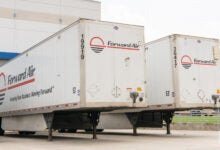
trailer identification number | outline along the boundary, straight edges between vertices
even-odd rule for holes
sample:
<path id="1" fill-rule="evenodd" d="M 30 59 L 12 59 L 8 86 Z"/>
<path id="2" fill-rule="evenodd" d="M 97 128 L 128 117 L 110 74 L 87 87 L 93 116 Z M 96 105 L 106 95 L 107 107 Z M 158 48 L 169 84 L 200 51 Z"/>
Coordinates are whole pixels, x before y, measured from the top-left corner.
<path id="1" fill-rule="evenodd" d="M 177 65 L 177 56 L 176 47 L 174 47 L 174 53 L 173 51 L 174 59 L 174 66 L 176 69 Z"/>
<path id="2" fill-rule="evenodd" d="M 84 34 L 82 34 L 81 37 L 81 59 L 84 59 L 84 46 L 85 48 L 84 43 Z"/>

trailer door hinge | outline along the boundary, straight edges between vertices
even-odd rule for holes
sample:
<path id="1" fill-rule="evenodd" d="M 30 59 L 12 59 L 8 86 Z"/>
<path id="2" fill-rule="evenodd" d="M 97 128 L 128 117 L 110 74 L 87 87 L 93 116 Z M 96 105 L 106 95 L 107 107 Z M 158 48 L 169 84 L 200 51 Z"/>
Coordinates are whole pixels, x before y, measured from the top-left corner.
<path id="1" fill-rule="evenodd" d="M 85 49 L 84 40 L 84 34 L 82 34 L 81 37 L 81 58 L 83 61 L 84 57 L 84 47 Z"/>
<path id="2" fill-rule="evenodd" d="M 213 57 L 215 61 L 219 60 L 219 50 L 217 46 L 213 46 L 212 48 L 213 50 Z"/>

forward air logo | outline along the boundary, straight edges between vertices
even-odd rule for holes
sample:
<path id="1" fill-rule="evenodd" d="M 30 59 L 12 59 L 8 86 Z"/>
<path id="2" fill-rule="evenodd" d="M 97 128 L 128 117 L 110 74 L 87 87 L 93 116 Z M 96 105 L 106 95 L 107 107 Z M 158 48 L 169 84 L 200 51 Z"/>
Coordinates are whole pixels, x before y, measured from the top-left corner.
<path id="1" fill-rule="evenodd" d="M 214 60 L 207 60 L 195 58 L 192 60 L 190 56 L 186 55 L 184 55 L 183 57 L 182 55 L 181 62 L 182 66 L 186 69 L 189 69 L 192 65 L 196 65 L 211 66 L 216 66 L 216 61 Z"/>
<path id="2" fill-rule="evenodd" d="M 120 43 L 111 41 L 107 41 L 107 46 L 105 43 L 103 39 L 99 37 L 94 37 L 92 38 L 91 38 L 90 42 L 90 46 L 92 50 L 96 53 L 100 53 L 106 48 L 116 49 L 125 50 L 140 50 L 139 48 L 139 44 L 135 43 Z"/>
<path id="3" fill-rule="evenodd" d="M 5 98 L 5 94 L 6 88 L 5 89 L 6 85 L 6 81 L 5 74 L 4 73 L 0 73 L 0 105 L 2 105 Z"/>
<path id="4" fill-rule="evenodd" d="M 6 78 L 6 76 L 4 72 L 0 73 L 0 105 L 2 105 L 5 98 L 6 92 L 7 90 L 11 90 L 17 88 L 31 83 L 35 81 L 34 75 L 36 70 L 34 66 L 30 66 L 26 68 L 25 67 L 24 71 L 14 75 L 9 74 Z"/>
<path id="5" fill-rule="evenodd" d="M 187 55 L 185 55 L 181 58 L 181 62 L 182 66 L 186 69 L 189 69 L 193 63 L 191 57 Z"/>
<path id="6" fill-rule="evenodd" d="M 106 47 L 104 43 L 103 39 L 102 39 L 99 37 L 93 37 L 90 41 L 90 46 L 92 50 L 96 53 L 98 53 L 102 52 L 105 47 Z"/>

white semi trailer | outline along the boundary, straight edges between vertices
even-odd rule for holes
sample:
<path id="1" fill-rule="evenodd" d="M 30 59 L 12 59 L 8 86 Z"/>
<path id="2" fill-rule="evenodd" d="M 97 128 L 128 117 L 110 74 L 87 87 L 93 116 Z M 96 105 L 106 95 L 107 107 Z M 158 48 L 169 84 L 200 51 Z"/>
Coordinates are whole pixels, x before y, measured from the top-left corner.
<path id="1" fill-rule="evenodd" d="M 135 135 L 137 127 L 163 127 L 163 119 L 166 123 L 167 129 L 167 133 L 170 134 L 170 123 L 171 123 L 174 111 L 196 109 L 212 108 L 219 107 L 220 99 L 220 60 L 219 62 L 220 57 L 219 40 L 215 39 L 206 38 L 182 35 L 172 35 L 146 44 L 146 70 L 147 92 L 146 90 L 147 98 L 147 102 L 148 106 L 144 109 L 140 109 L 135 111 L 125 110 L 119 110 L 109 113 L 101 113 L 100 122 L 98 126 L 99 129 L 129 129 L 133 128 Z"/>
<path id="2" fill-rule="evenodd" d="M 2 136 L 5 130 L 19 131 L 20 135 L 48 129 L 48 138 L 52 139 L 52 129 L 79 129 L 93 128 L 94 133 L 93 136 L 95 139 L 96 126 L 98 122 L 100 112 L 124 108 L 133 108 L 146 107 L 145 89 L 146 83 L 145 79 L 146 77 L 145 72 L 142 68 L 145 66 L 144 49 L 144 28 L 140 26 L 121 24 L 116 23 L 95 21 L 81 19 L 46 39 L 21 54 L 0 67 L 0 126 Z"/>

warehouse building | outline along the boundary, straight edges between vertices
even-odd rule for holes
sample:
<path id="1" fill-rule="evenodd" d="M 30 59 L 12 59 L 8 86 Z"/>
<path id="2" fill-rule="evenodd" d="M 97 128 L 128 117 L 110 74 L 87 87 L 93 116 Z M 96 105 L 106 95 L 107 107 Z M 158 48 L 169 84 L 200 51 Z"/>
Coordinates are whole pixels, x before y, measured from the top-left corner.
<path id="1" fill-rule="evenodd" d="M 0 0 L 0 51 L 13 52 L 22 52 L 50 35 L 80 18 L 85 18 L 97 20 L 100 20 L 101 16 L 101 3 L 96 1 L 90 0 Z"/>

